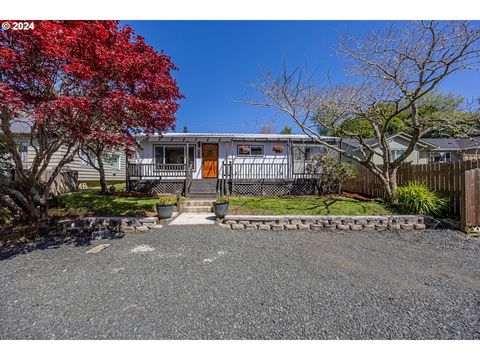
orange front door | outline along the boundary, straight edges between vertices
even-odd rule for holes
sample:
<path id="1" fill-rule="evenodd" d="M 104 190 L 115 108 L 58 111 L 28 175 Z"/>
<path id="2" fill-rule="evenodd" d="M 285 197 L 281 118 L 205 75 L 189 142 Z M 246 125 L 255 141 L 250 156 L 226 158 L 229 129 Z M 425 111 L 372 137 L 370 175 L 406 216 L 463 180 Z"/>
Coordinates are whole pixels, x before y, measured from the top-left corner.
<path id="1" fill-rule="evenodd" d="M 203 160 L 203 170 L 202 174 L 203 178 L 218 178 L 218 144 L 203 144 L 202 156 Z"/>

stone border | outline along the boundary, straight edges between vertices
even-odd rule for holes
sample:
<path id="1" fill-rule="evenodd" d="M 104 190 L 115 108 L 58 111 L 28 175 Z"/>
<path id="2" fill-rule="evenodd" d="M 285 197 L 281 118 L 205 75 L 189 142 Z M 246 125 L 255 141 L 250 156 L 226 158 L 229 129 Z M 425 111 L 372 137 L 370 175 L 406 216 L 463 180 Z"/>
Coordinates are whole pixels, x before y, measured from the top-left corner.
<path id="1" fill-rule="evenodd" d="M 164 222 L 160 222 L 157 217 L 85 217 L 81 218 L 60 220 L 56 222 L 56 231 L 63 235 L 70 235 L 82 233 L 91 233 L 91 239 L 102 239 L 111 237 L 113 235 L 122 233 L 147 232 L 155 228 L 159 228 L 163 226 Z M 167 220 L 169 221 L 173 220 L 175 216 Z"/>
<path id="2" fill-rule="evenodd" d="M 225 228 L 237 230 L 271 230 L 275 231 L 286 230 L 301 230 L 328 231 L 347 230 L 352 231 L 383 230 L 421 230 L 431 226 L 433 222 L 431 217 L 418 215 L 365 216 L 265 216 L 243 215 L 230 215 L 221 220 L 217 220 L 218 225 Z"/>

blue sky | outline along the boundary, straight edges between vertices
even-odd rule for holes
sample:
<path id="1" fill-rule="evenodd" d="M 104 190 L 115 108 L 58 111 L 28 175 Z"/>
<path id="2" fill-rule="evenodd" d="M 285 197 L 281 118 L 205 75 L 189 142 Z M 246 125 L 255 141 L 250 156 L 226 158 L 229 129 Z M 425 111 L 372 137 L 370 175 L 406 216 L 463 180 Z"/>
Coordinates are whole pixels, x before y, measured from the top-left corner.
<path id="1" fill-rule="evenodd" d="M 132 26 L 137 33 L 145 37 L 147 43 L 170 56 L 179 69 L 174 74 L 182 93 L 186 96 L 177 115 L 177 131 L 181 131 L 185 125 L 192 132 L 230 132 L 247 133 L 258 132 L 264 123 L 271 122 L 278 131 L 286 125 L 293 126 L 292 121 L 271 110 L 257 108 L 240 102 L 246 95 L 248 84 L 256 79 L 259 73 L 259 67 L 278 72 L 282 68 L 284 58 L 291 67 L 303 64 L 306 58 L 309 68 L 316 68 L 319 75 L 327 74 L 336 81 L 342 81 L 344 65 L 343 59 L 335 54 L 334 48 L 340 36 L 347 31 L 358 33 L 375 30 L 385 24 L 379 21 L 124 21 Z M 455 93 L 470 99 L 479 96 L 480 72 L 466 72 L 457 74 L 443 83 L 441 87 L 442 91 Z"/>

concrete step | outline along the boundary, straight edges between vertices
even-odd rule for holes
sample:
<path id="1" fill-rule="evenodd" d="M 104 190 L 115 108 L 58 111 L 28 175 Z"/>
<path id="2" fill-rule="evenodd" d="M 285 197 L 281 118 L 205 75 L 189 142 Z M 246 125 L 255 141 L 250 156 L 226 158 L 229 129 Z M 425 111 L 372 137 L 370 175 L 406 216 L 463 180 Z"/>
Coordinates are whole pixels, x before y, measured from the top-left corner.
<path id="1" fill-rule="evenodd" d="M 193 199 L 191 198 L 198 199 L 215 198 L 216 194 L 216 192 L 189 192 L 188 197 L 188 198 Z"/>
<path id="2" fill-rule="evenodd" d="M 216 184 L 218 180 L 214 178 L 212 179 L 194 179 L 192 180 L 192 184 Z"/>
<path id="3" fill-rule="evenodd" d="M 192 186 L 194 185 L 190 186 L 190 191 L 194 192 L 197 191 L 206 190 L 210 191 L 214 191 L 216 190 L 216 186 L 204 186 L 206 185 L 198 186 Z"/>
<path id="4" fill-rule="evenodd" d="M 214 201 L 215 200 L 205 199 L 200 199 L 196 200 L 186 200 L 184 204 L 186 205 L 184 206 L 212 206 L 212 204 Z"/>
<path id="5" fill-rule="evenodd" d="M 213 212 L 213 207 L 211 206 L 185 206 L 182 210 L 183 212 L 190 213 L 198 213 Z"/>

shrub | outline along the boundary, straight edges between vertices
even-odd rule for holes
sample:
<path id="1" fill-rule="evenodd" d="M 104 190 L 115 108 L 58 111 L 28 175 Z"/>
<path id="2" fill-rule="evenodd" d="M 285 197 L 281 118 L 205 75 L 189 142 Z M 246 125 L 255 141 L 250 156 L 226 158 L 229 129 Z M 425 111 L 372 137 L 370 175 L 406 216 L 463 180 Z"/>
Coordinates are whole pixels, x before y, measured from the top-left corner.
<path id="1" fill-rule="evenodd" d="M 321 175 L 319 178 L 319 186 L 323 194 L 340 193 L 342 184 L 347 181 L 352 180 L 357 176 L 357 170 L 353 164 L 341 161 L 339 162 L 336 157 L 332 156 L 327 153 L 325 154 L 318 154 L 313 156 L 311 161 L 307 165 L 307 171 L 314 175 Z"/>
<path id="2" fill-rule="evenodd" d="M 424 183 L 418 181 L 408 182 L 407 185 L 398 187 L 395 193 L 396 205 L 401 213 L 415 214 L 434 215 L 439 215 L 448 205 L 448 199 L 442 196 L 435 191 L 428 188 Z"/>
<path id="3" fill-rule="evenodd" d="M 166 195 L 168 196 L 163 196 L 159 198 L 158 203 L 161 205 L 172 205 L 177 203 L 177 201 L 176 196 L 170 195 Z"/>

